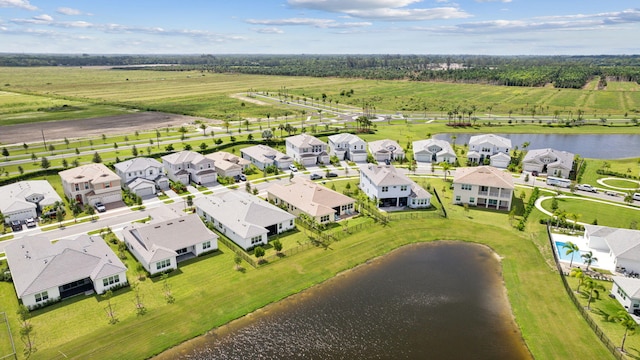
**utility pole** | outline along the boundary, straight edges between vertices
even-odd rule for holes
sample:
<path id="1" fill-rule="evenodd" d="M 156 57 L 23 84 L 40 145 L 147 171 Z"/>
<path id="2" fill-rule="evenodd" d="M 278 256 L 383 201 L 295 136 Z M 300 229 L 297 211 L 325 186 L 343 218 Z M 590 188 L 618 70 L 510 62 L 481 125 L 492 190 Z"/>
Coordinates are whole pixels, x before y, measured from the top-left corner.
<path id="1" fill-rule="evenodd" d="M 42 128 L 41 131 L 42 135 L 44 146 L 45 151 L 47 148 L 46 140 L 45 138 L 44 131 Z"/>

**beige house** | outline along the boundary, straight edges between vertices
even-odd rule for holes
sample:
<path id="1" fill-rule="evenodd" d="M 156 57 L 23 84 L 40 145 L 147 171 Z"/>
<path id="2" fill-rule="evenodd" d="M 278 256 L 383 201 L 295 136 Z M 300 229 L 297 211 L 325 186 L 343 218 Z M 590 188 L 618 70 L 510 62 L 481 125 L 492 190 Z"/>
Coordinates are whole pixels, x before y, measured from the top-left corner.
<path id="1" fill-rule="evenodd" d="M 162 163 L 166 171 L 169 178 L 174 181 L 178 181 L 187 186 L 192 182 L 196 183 L 200 185 L 214 182 L 217 180 L 214 161 L 206 157 L 199 153 L 191 151 L 182 151 L 162 156 Z"/>
<path id="2" fill-rule="evenodd" d="M 376 161 L 380 162 L 388 160 L 389 161 L 404 159 L 405 155 L 403 148 L 395 141 L 388 139 L 373 141 L 368 143 L 369 152 L 370 152 Z"/>
<path id="3" fill-rule="evenodd" d="M 240 157 L 227 152 L 220 151 L 205 155 L 205 157 L 214 161 L 215 167 L 216 172 L 218 176 L 231 177 L 237 176 L 241 174 L 246 169 L 251 165 L 251 161 L 244 159 Z"/>
<path id="4" fill-rule="evenodd" d="M 351 216 L 355 211 L 354 207 L 355 201 L 354 199 L 327 188 L 312 181 L 299 177 L 294 177 L 290 184 L 283 186 L 278 184 L 274 184 L 267 188 L 268 199 L 285 210 L 297 216 L 301 214 L 305 214 L 321 224 L 333 222 L 341 218 Z"/>
<path id="5" fill-rule="evenodd" d="M 103 164 L 99 163 L 92 163 L 67 170 L 58 173 L 61 178 L 64 192 L 68 199 L 74 199 L 80 203 L 92 205 L 99 202 L 105 204 L 122 201 L 121 186 L 121 178 Z"/>
<path id="6" fill-rule="evenodd" d="M 453 181 L 454 204 L 465 204 L 482 207 L 509 211 L 511 207 L 514 190 L 514 184 L 512 176 L 506 172 L 491 166 L 458 168 L 455 173 Z"/>

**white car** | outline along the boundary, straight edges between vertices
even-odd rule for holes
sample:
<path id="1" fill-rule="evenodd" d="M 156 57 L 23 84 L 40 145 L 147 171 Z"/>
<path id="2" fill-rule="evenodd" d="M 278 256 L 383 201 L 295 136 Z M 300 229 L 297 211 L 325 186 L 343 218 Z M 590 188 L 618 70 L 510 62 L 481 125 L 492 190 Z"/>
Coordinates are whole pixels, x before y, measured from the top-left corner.
<path id="1" fill-rule="evenodd" d="M 94 206 L 97 211 L 100 212 L 104 212 L 106 211 L 106 207 L 100 202 L 96 202 Z"/>
<path id="2" fill-rule="evenodd" d="M 290 166 L 289 164 L 289 169 L 293 172 L 297 172 L 298 170 L 296 166 L 292 164 Z"/>
<path id="3" fill-rule="evenodd" d="M 25 222 L 26 226 L 29 228 L 35 227 L 37 224 L 34 218 L 27 218 Z"/>
<path id="4" fill-rule="evenodd" d="M 588 184 L 580 184 L 575 187 L 579 190 L 590 192 L 597 193 L 597 190 L 592 186 Z"/>

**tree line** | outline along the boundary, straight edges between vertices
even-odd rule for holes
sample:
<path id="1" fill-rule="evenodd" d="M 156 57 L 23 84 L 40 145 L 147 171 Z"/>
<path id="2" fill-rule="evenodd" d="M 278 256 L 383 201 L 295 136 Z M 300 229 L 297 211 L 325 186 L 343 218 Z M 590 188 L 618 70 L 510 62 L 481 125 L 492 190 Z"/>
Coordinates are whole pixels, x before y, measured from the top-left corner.
<path id="1" fill-rule="evenodd" d="M 490 84 L 508 86 L 525 86 L 536 87 L 551 84 L 557 88 L 582 88 L 589 80 L 600 77 L 599 88 L 605 87 L 607 80 L 640 82 L 640 56 L 635 55 L 565 56 L 492 56 L 470 55 L 205 55 L 48 55 L 0 54 L 0 66 L 111 66 L 116 68 L 133 70 L 140 69 L 163 71 L 185 71 L 196 70 L 206 72 L 237 73 L 268 75 L 327 77 L 343 77 L 386 80 L 437 81 Z"/>

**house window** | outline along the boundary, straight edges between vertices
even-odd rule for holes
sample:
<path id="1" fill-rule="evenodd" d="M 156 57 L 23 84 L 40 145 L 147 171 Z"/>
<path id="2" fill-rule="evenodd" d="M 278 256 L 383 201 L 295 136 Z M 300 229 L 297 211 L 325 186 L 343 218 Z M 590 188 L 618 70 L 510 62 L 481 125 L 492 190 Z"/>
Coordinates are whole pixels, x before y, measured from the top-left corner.
<path id="1" fill-rule="evenodd" d="M 103 286 L 106 287 L 110 285 L 112 285 L 116 283 L 119 283 L 119 275 L 114 275 L 103 279 Z"/>
<path id="2" fill-rule="evenodd" d="M 456 202 L 460 202 L 461 198 L 460 196 L 456 196 L 455 199 Z"/>
<path id="3" fill-rule="evenodd" d="M 188 252 L 187 248 L 183 248 L 176 250 L 176 253 L 180 255 L 181 254 L 187 253 Z"/>
<path id="4" fill-rule="evenodd" d="M 253 245 L 261 242 L 262 240 L 262 236 L 256 236 L 251 238 L 251 244 Z"/>
<path id="5" fill-rule="evenodd" d="M 281 230 L 282 228 L 282 223 L 279 223 L 278 225 L 278 229 Z"/>
<path id="6" fill-rule="evenodd" d="M 289 226 L 293 226 L 294 221 L 292 219 L 291 221 L 290 219 Z"/>
<path id="7" fill-rule="evenodd" d="M 402 185 L 401 187 L 401 191 L 407 191 L 407 187 L 408 189 L 407 185 Z"/>
<path id="8" fill-rule="evenodd" d="M 320 222 L 323 223 L 328 222 L 330 218 L 330 215 L 324 215 L 326 216 L 322 216 Z"/>
<path id="9" fill-rule="evenodd" d="M 461 184 L 461 189 L 464 190 L 472 190 L 472 185 L 470 184 Z"/>
<path id="10" fill-rule="evenodd" d="M 80 190 L 79 186 L 80 185 L 76 183 L 75 186 L 75 191 L 79 191 Z"/>
<path id="11" fill-rule="evenodd" d="M 48 291 L 46 291 L 39 293 L 35 294 L 35 301 L 38 302 L 46 301 L 48 298 L 49 300 Z"/>
<path id="12" fill-rule="evenodd" d="M 388 186 L 383 186 L 381 190 L 381 192 L 388 192 L 389 189 Z"/>
<path id="13" fill-rule="evenodd" d="M 170 259 L 166 259 L 161 261 L 160 261 L 156 263 L 156 266 L 157 270 L 160 270 L 171 266 L 171 261 Z"/>
<path id="14" fill-rule="evenodd" d="M 494 199 L 489 199 L 488 202 L 489 205 L 493 206 L 497 206 L 498 202 L 498 200 Z"/>
<path id="15" fill-rule="evenodd" d="M 104 186 L 105 188 L 109 188 L 110 187 L 110 183 L 106 183 Z"/>
<path id="16" fill-rule="evenodd" d="M 475 202 L 475 198 L 474 197 L 470 197 L 469 201 L 470 203 L 474 203 Z"/>
<path id="17" fill-rule="evenodd" d="M 211 248 L 211 242 L 209 241 L 207 241 L 202 244 L 203 251 L 204 250 Z"/>

